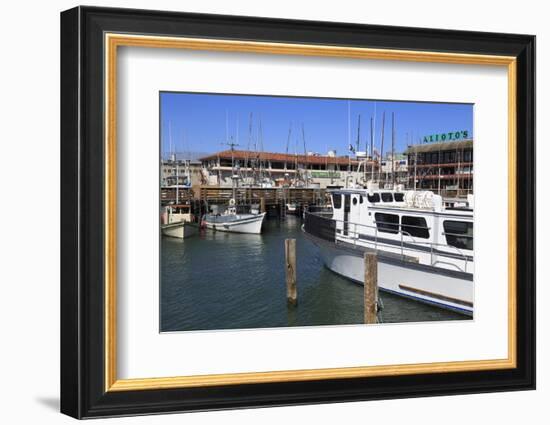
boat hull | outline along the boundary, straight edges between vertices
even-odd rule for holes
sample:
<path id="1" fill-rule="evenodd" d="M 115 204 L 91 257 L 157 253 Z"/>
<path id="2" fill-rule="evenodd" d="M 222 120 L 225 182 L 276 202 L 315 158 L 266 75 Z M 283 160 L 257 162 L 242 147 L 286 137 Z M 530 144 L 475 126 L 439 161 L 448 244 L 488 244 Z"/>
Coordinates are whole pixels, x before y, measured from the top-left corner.
<path id="1" fill-rule="evenodd" d="M 411 299 L 468 315 L 473 315 L 473 295 L 474 291 L 472 278 L 465 273 L 455 273 L 435 267 L 428 266 L 384 256 L 383 252 L 378 251 L 378 286 L 380 290 L 388 292 Z M 336 273 L 359 284 L 364 284 L 364 251 L 342 246 L 313 237 L 313 241 L 319 248 L 322 259 L 327 268 Z"/>
<path id="2" fill-rule="evenodd" d="M 259 234 L 261 233 L 262 225 L 266 213 L 262 213 L 255 215 L 242 215 L 240 219 L 233 219 L 230 221 L 224 221 L 224 216 L 209 217 L 208 215 L 204 218 L 203 222 L 207 229 L 210 229 L 216 231 L 238 233 Z"/>
<path id="3" fill-rule="evenodd" d="M 198 225 L 186 222 L 177 222 L 168 224 L 162 226 L 162 233 L 164 236 L 176 238 L 183 239 L 190 237 L 198 233 Z"/>

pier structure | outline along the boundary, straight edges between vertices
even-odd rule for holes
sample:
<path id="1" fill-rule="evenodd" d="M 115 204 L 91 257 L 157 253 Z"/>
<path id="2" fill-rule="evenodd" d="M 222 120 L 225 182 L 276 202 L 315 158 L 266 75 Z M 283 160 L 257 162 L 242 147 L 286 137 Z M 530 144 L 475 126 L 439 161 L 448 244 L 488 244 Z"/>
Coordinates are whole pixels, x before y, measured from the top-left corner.
<path id="1" fill-rule="evenodd" d="M 161 187 L 160 194 L 160 200 L 162 206 L 169 204 L 188 204 L 195 200 L 194 190 L 190 187 L 180 187 L 176 189 L 175 187 Z"/>
<path id="2" fill-rule="evenodd" d="M 290 188 L 286 187 L 266 188 L 259 188 L 241 187 L 235 189 L 235 201 L 237 205 L 256 205 L 267 212 L 269 216 L 277 216 L 282 217 L 286 216 L 287 204 L 294 204 L 298 213 L 302 211 L 310 205 L 325 205 L 326 201 L 325 193 L 326 189 L 314 188 Z M 198 199 L 203 203 L 207 205 L 229 205 L 229 201 L 233 194 L 231 188 L 212 186 L 200 186 L 198 195 Z"/>
<path id="3" fill-rule="evenodd" d="M 320 206 L 326 205 L 327 199 L 325 195 L 326 190 L 318 188 L 291 188 L 287 187 L 263 188 L 240 187 L 235 189 L 235 199 L 236 205 L 255 205 L 267 212 L 269 216 L 286 217 L 287 204 L 293 204 L 296 208 L 296 212 L 300 213 L 306 208 L 313 205 Z M 174 187 L 161 187 L 161 205 L 175 204 L 188 204 L 192 206 L 193 214 L 200 215 L 208 210 L 210 206 L 215 205 L 224 207 L 228 205 L 233 196 L 233 189 L 228 187 L 209 186 L 203 185 L 176 191 Z M 176 193 L 178 198 L 176 201 Z"/>

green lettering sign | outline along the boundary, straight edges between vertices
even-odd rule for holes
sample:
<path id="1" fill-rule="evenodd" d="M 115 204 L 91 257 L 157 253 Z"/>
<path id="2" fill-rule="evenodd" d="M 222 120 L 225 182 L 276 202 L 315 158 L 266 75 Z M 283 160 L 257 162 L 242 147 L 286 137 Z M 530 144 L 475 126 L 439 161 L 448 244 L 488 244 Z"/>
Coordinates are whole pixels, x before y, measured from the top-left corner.
<path id="1" fill-rule="evenodd" d="M 445 133 L 441 133 L 423 136 L 423 143 L 437 142 L 442 141 L 442 142 L 449 141 L 454 141 L 467 139 L 469 136 L 468 130 L 464 130 L 460 131 L 457 131 Z"/>

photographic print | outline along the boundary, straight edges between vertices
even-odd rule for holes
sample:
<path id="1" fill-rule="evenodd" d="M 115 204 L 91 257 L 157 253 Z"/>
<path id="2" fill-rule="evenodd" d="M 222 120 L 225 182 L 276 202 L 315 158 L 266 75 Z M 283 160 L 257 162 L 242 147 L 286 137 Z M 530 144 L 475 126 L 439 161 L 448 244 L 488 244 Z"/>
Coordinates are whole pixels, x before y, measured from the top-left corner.
<path id="1" fill-rule="evenodd" d="M 160 249 L 161 332 L 461 320 L 471 320 L 474 314 L 474 259 L 473 104 L 168 92 L 160 92 Z"/>
<path id="2" fill-rule="evenodd" d="M 103 417 L 368 400 L 533 389 L 535 385 L 535 36 L 526 35 L 216 15 L 100 8 L 81 6 L 61 13 L 61 412 L 76 418 Z"/>

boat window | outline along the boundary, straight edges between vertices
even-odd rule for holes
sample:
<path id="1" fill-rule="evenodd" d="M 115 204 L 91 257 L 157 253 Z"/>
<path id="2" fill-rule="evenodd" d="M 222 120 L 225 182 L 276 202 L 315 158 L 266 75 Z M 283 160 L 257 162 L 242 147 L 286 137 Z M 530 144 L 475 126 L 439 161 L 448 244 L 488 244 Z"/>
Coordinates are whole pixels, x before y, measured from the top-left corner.
<path id="1" fill-rule="evenodd" d="M 357 201 L 357 197 L 354 197 L 353 200 L 353 205 L 357 205 L 358 199 Z"/>
<path id="2" fill-rule="evenodd" d="M 402 193 L 394 193 L 394 197 L 396 202 L 403 202 L 404 200 L 404 194 Z"/>
<path id="3" fill-rule="evenodd" d="M 380 197 L 378 193 L 373 193 L 375 194 L 368 194 L 367 197 L 369 202 L 374 203 L 380 202 Z"/>
<path id="4" fill-rule="evenodd" d="M 443 222 L 444 232 L 446 238 L 447 244 L 458 248 L 463 249 L 473 250 L 473 223 L 469 222 L 455 221 L 446 220 Z"/>
<path id="5" fill-rule="evenodd" d="M 385 192 L 381 194 L 383 203 L 384 202 L 393 202 L 393 198 L 392 193 L 386 192 Z"/>
<path id="6" fill-rule="evenodd" d="M 359 200 L 359 201 L 361 205 L 364 201 L 363 197 L 364 196 L 360 195 Z"/>
<path id="7" fill-rule="evenodd" d="M 375 213 L 375 218 L 377 229 L 381 232 L 392 233 L 396 234 L 399 230 L 399 215 L 380 213 Z"/>
<path id="8" fill-rule="evenodd" d="M 340 209 L 341 207 L 341 195 L 339 194 L 333 194 L 332 197 L 333 201 L 333 205 L 335 209 Z"/>
<path id="9" fill-rule="evenodd" d="M 423 238 L 425 239 L 429 238 L 429 230 L 427 226 L 425 218 L 421 217 L 406 216 L 402 216 L 402 230 L 405 235 L 409 235 L 415 237 Z"/>

